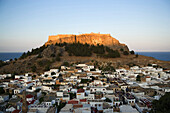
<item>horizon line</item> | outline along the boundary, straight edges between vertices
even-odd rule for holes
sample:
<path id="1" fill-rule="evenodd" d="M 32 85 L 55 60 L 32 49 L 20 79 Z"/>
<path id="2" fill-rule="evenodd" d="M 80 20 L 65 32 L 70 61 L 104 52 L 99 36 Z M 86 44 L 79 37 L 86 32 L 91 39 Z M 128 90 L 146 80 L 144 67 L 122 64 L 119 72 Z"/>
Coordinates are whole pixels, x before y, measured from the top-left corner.
<path id="1" fill-rule="evenodd" d="M 23 53 L 28 51 L 15 51 L 17 52 L 9 51 L 10 52 L 6 51 L 4 52 L 0 52 L 1 53 Z M 145 51 L 147 50 L 141 51 L 136 51 L 132 50 L 135 52 L 170 52 L 170 51 Z M 130 51 L 131 51 L 131 50 L 130 49 Z"/>

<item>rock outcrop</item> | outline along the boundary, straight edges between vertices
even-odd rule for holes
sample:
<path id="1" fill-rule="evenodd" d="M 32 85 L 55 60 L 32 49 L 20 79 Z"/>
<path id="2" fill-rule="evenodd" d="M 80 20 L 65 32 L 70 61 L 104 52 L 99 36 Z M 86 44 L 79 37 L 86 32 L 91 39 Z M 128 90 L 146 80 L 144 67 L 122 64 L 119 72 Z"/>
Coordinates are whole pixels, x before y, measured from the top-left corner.
<path id="1" fill-rule="evenodd" d="M 49 37 L 48 41 L 44 44 L 47 45 L 49 45 L 59 43 L 65 43 L 63 42 L 70 43 L 79 43 L 77 42 L 84 44 L 86 43 L 92 45 L 98 45 L 96 44 L 107 46 L 113 49 L 121 49 L 121 48 L 125 50 L 125 51 L 129 51 L 128 47 L 124 44 L 121 44 L 118 40 L 114 38 L 109 34 L 92 33 L 91 33 L 89 34 L 82 34 L 78 35 L 68 34 L 62 34 L 50 36 Z"/>

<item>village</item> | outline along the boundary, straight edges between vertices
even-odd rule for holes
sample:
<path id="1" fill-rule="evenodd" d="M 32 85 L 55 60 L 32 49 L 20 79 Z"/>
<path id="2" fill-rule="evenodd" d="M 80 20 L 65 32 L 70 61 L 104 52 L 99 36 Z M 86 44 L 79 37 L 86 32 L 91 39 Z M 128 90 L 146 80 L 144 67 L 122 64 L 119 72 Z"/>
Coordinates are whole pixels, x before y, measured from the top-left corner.
<path id="1" fill-rule="evenodd" d="M 36 75 L 35 73 L 26 73 L 23 75 L 15 75 L 13 79 L 8 79 L 13 75 L 7 74 L 0 75 L 0 89 L 1 87 L 0 96 L 0 113 L 58 113 L 56 112 L 65 113 L 112 113 L 116 112 L 125 113 L 146 113 L 150 111 L 152 107 L 152 101 L 157 100 L 167 92 L 170 92 L 170 86 L 169 88 L 170 78 L 170 70 L 163 70 L 163 68 L 158 67 L 157 64 L 151 64 L 145 67 L 133 66 L 128 69 L 120 68 L 122 69 L 116 69 L 112 71 L 104 71 L 100 70 L 93 65 L 81 64 L 75 64 L 71 66 L 63 66 L 59 69 L 51 69 L 47 71 L 40 75 Z"/>

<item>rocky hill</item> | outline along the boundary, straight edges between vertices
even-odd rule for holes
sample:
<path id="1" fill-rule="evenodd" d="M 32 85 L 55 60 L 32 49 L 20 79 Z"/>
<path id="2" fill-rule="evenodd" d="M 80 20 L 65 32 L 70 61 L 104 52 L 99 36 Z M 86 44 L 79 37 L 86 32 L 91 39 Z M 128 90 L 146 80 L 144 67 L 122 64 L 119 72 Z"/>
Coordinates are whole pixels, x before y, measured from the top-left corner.
<path id="1" fill-rule="evenodd" d="M 107 67 L 113 67 L 111 68 L 107 68 L 108 69 L 119 68 L 123 67 L 124 68 L 128 68 L 132 66 L 138 65 L 139 66 L 145 66 L 152 63 L 157 64 L 161 67 L 168 69 L 170 69 L 170 62 L 157 60 L 151 57 L 148 57 L 134 54 L 134 51 L 129 51 L 128 47 L 126 45 L 119 43 L 119 41 L 112 37 L 108 34 L 98 34 L 90 33 L 92 34 L 70 35 L 63 35 L 49 36 L 49 40 L 42 46 L 38 48 L 32 50 L 25 53 L 18 59 L 16 59 L 7 63 L 5 62 L 0 62 L 0 74 L 8 73 L 19 74 L 23 74 L 29 72 L 44 73 L 42 72 L 47 71 L 52 68 L 58 68 L 62 65 L 72 65 L 76 63 L 84 63 L 92 65 L 94 65 L 100 69 L 102 69 L 106 70 L 106 66 Z"/>
<path id="2" fill-rule="evenodd" d="M 68 34 L 61 34 L 57 35 L 49 36 L 48 40 L 45 44 L 45 45 L 49 45 L 59 43 L 65 43 L 63 42 L 70 43 L 79 43 L 77 42 L 84 44 L 86 43 L 90 45 L 98 45 L 96 44 L 107 46 L 113 49 L 118 50 L 116 49 L 121 49 L 121 48 L 125 50 L 125 51 L 129 51 L 128 47 L 124 44 L 121 44 L 118 40 L 114 38 L 109 34 L 92 33 L 91 33 L 89 34 L 82 34 L 78 35 Z"/>

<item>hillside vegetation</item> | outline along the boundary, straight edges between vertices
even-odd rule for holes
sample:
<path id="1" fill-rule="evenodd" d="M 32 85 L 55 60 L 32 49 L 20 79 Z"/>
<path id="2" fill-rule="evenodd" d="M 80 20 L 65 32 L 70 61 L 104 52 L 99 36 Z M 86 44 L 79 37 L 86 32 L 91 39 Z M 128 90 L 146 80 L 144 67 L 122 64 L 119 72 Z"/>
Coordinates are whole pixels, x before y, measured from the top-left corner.
<path id="1" fill-rule="evenodd" d="M 109 48 L 109 47 L 97 44 L 99 45 L 96 46 L 87 44 L 75 43 L 70 44 L 66 43 L 57 43 L 54 45 L 50 45 L 52 46 L 56 46 L 64 48 L 65 51 L 68 52 L 69 56 L 87 56 L 89 57 L 93 55 L 91 54 L 95 54 L 100 57 L 109 58 L 115 58 L 120 57 L 120 54 L 118 50 L 114 50 Z M 43 46 L 39 48 L 34 49 L 33 48 L 31 52 L 28 51 L 27 53 L 24 52 L 20 58 L 21 59 L 23 59 L 29 56 L 34 55 L 38 55 L 38 58 L 41 58 L 42 57 L 41 53 L 49 46 L 44 46 L 43 44 Z M 123 51 L 125 50 L 120 49 L 121 52 L 122 50 L 124 55 L 128 55 L 130 53 L 127 51 Z M 55 52 L 52 55 L 51 53 L 51 57 L 56 57 Z M 60 54 L 59 56 L 61 56 Z"/>
<path id="2" fill-rule="evenodd" d="M 72 44 L 64 43 L 57 43 L 54 45 L 50 45 L 46 46 L 44 45 L 40 47 L 27 52 L 24 52 L 20 58 L 13 61 L 11 61 L 8 63 L 1 62 L 0 72 L 3 73 L 15 73 L 17 74 L 27 72 L 41 72 L 46 71 L 53 67 L 55 67 L 57 68 L 65 62 L 66 62 L 65 59 L 71 57 L 76 59 L 76 57 L 83 57 L 80 59 L 83 59 L 89 57 L 89 59 L 92 58 L 119 58 L 124 52 L 124 50 L 122 49 L 118 50 L 114 50 L 106 46 L 100 45 L 99 44 L 95 46 L 93 45 L 86 44 L 82 44 L 78 42 L 79 43 L 70 43 Z M 127 55 L 129 54 L 128 50 L 127 52 L 126 50 Z M 70 64 L 73 61 L 69 61 Z"/>
<path id="3" fill-rule="evenodd" d="M 136 65 L 141 66 L 148 65 L 148 63 L 154 63 L 161 64 L 159 65 L 166 68 L 170 68 L 170 62 L 166 62 L 157 60 L 151 57 L 147 57 L 139 55 L 135 55 L 134 51 L 125 51 L 123 48 L 119 49 L 112 49 L 106 46 L 100 45 L 99 44 L 95 46 L 93 45 L 77 43 L 69 43 L 71 44 L 65 43 L 57 43 L 54 45 L 42 46 L 40 47 L 24 53 L 23 54 L 20 58 L 13 60 L 9 61 L 11 62 L 6 63 L 2 61 L 0 63 L 0 74 L 8 73 L 19 74 L 30 72 L 43 73 L 41 72 L 47 71 L 52 68 L 58 68 L 62 65 L 66 65 L 67 66 L 72 65 L 75 63 L 87 63 L 105 71 L 110 71 L 121 67 L 128 68 Z"/>

